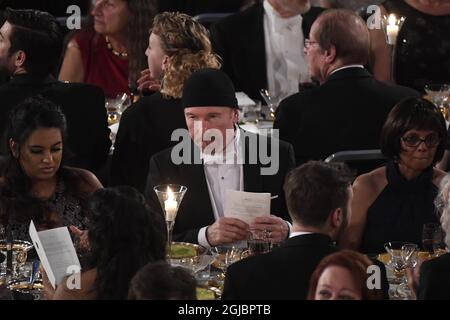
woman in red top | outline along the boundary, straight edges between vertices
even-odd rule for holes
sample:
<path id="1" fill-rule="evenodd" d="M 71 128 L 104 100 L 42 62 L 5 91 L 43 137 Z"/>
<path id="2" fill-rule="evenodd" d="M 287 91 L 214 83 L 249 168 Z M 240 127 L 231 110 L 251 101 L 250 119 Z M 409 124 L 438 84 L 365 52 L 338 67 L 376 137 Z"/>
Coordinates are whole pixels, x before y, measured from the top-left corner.
<path id="1" fill-rule="evenodd" d="M 129 87 L 135 87 L 141 71 L 146 68 L 146 58 L 144 54 L 148 35 L 148 30 L 156 10 L 155 0 L 96 0 L 91 14 L 94 18 L 94 24 L 93 29 L 83 30 L 75 34 L 68 44 L 59 76 L 59 80 L 74 82 L 82 82 L 97 85 L 103 89 L 106 97 L 115 97 L 120 93 L 130 91 Z"/>

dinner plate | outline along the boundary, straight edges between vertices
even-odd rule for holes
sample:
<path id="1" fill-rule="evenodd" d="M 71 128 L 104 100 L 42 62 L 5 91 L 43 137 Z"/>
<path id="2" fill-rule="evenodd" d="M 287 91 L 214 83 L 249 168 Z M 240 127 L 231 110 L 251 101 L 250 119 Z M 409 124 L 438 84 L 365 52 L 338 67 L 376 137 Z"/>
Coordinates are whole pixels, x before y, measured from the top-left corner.
<path id="1" fill-rule="evenodd" d="M 198 256 L 202 254 L 206 251 L 206 248 L 196 244 L 181 242 L 172 242 L 170 256 L 171 254 L 171 259 L 178 259 L 193 258 Z"/>
<path id="2" fill-rule="evenodd" d="M 390 259 L 390 254 L 388 253 L 382 253 L 384 254 L 379 254 L 377 257 L 378 260 L 382 262 L 386 265 L 389 263 Z M 424 251 L 419 251 L 418 254 L 418 259 L 424 261 L 424 260 L 428 260 L 432 258 L 428 252 Z"/>

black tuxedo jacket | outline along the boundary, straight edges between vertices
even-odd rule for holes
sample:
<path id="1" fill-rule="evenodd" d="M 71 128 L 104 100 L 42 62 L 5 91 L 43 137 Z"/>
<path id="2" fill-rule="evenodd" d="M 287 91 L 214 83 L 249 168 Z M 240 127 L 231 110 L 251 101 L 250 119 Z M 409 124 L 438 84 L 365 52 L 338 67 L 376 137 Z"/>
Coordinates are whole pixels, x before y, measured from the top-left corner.
<path id="1" fill-rule="evenodd" d="M 450 252 L 435 259 L 430 260 L 423 263 L 420 272 L 420 279 L 417 297 L 420 300 L 450 300 Z"/>
<path id="2" fill-rule="evenodd" d="M 225 281 L 222 299 L 227 300 L 302 300 L 306 299 L 309 287 L 310 278 L 319 262 L 326 256 L 337 251 L 328 236 L 320 234 L 308 234 L 294 237 L 289 239 L 276 248 L 271 252 L 266 254 L 249 257 L 233 264 L 227 270 L 227 275 Z"/>
<path id="3" fill-rule="evenodd" d="M 170 183 L 183 185 L 187 187 L 187 191 L 182 201 L 177 215 L 173 233 L 173 240 L 194 243 L 198 243 L 198 233 L 201 228 L 213 224 L 215 220 L 204 171 L 203 164 L 183 164 L 175 165 L 171 159 L 172 147 L 157 154 L 151 158 L 145 194 L 151 208 L 162 213 L 161 206 L 152 187 L 157 185 Z M 271 213 L 289 221 L 283 189 L 285 175 L 294 167 L 294 158 L 292 146 L 280 140 L 279 155 L 279 171 L 274 175 L 260 175 L 260 169 L 267 166 L 260 163 L 250 164 L 248 160 L 250 146 L 246 139 L 242 145 L 245 149 L 246 160 L 243 166 L 243 173 L 244 191 L 253 192 L 266 192 L 279 196 L 271 201 Z M 193 151 L 198 154 L 199 149 L 191 143 Z M 260 138 L 254 134 L 244 133 L 255 137 Z M 273 142 L 269 138 L 268 145 Z"/>
<path id="4" fill-rule="evenodd" d="M 244 11 L 228 17 L 212 26 L 211 31 L 211 42 L 216 53 L 222 57 L 223 61 L 223 69 L 232 80 L 237 91 L 243 91 L 252 98 L 261 100 L 260 90 L 268 87 L 265 48 L 264 25 L 264 9 L 262 3 L 258 3 Z M 310 29 L 317 16 L 324 10 L 321 8 L 313 7 L 305 14 L 303 14 L 303 22 L 302 27 L 305 38 L 308 38 Z"/>
<path id="5" fill-rule="evenodd" d="M 279 138 L 293 144 L 295 152 L 297 166 L 310 160 L 321 160 L 336 152 L 347 150 L 379 149 L 379 140 L 381 129 L 389 112 L 398 102 L 407 97 L 418 97 L 420 93 L 408 88 L 379 82 L 365 69 L 355 67 L 341 70 L 331 75 L 321 86 L 305 90 L 291 96 L 282 101 L 277 111 L 274 127 L 279 129 Z"/>
<path id="6" fill-rule="evenodd" d="M 95 172 L 105 163 L 111 143 L 109 137 L 110 131 L 108 127 L 104 95 L 101 89 L 91 85 L 75 83 L 63 83 L 50 76 L 45 78 L 24 74 L 13 78 L 8 82 L 0 86 L 0 131 L 3 138 L 8 122 L 10 110 L 27 98 L 39 94 L 59 105 L 66 117 L 68 138 L 68 148 L 74 156 L 65 159 L 67 164 L 76 167 L 84 168 Z M 6 150 L 1 150 L 4 155 Z"/>

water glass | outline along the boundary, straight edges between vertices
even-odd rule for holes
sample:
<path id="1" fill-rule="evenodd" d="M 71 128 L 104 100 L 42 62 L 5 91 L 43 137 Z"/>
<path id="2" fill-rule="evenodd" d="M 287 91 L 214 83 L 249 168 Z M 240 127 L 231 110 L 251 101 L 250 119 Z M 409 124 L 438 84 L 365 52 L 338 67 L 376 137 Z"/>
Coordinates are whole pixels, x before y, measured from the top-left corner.
<path id="1" fill-rule="evenodd" d="M 271 243 L 267 236 L 267 232 L 262 231 L 264 232 L 251 231 L 249 234 L 247 241 L 248 247 L 248 251 L 249 255 L 257 255 L 266 253 L 270 252 L 271 248 Z"/>

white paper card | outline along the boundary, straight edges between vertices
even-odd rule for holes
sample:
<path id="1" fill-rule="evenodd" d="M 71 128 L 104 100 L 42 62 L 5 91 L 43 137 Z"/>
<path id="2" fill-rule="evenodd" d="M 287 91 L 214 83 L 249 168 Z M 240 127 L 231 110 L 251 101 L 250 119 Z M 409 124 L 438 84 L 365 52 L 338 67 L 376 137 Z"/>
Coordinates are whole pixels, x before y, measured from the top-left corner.
<path id="1" fill-rule="evenodd" d="M 29 229 L 29 234 L 44 269 L 50 282 L 54 288 L 62 282 L 65 277 L 71 274 L 67 270 L 73 270 L 74 266 L 78 267 L 79 271 L 81 268 L 74 246 L 67 227 L 63 227 L 37 232 L 33 221 L 31 221 Z"/>
<path id="2" fill-rule="evenodd" d="M 224 217 L 231 217 L 239 219 L 249 224 L 257 217 L 266 216 L 270 216 L 271 193 L 255 193 L 232 190 L 228 189 L 230 190 L 226 190 L 226 196 L 224 208 Z"/>

